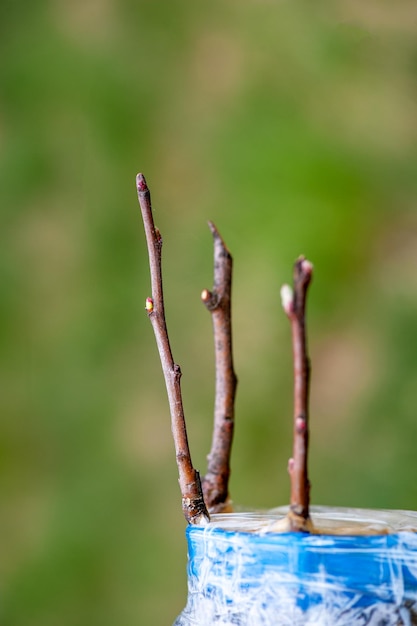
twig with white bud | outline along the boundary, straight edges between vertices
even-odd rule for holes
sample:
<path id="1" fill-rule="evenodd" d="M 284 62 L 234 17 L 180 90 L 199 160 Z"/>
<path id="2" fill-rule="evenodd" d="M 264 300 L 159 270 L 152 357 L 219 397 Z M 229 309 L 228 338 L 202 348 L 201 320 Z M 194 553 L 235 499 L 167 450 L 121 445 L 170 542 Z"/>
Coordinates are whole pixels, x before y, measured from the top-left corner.
<path id="1" fill-rule="evenodd" d="M 305 315 L 307 290 L 312 278 L 313 265 L 303 257 L 299 257 L 294 266 L 294 289 L 285 284 L 281 290 L 281 295 L 283 308 L 291 323 L 294 367 L 294 416 L 293 455 L 288 464 L 291 484 L 290 509 L 288 516 L 289 525 L 291 530 L 309 532 L 312 528 L 309 512 L 310 483 L 308 476 L 309 411 L 310 362 L 307 351 L 307 339 Z"/>
<path id="2" fill-rule="evenodd" d="M 155 227 L 152 213 L 150 193 L 144 175 L 139 173 L 136 178 L 137 192 L 143 220 L 148 250 L 151 279 L 152 298 L 147 298 L 145 306 L 154 331 L 166 384 L 171 416 L 171 423 L 179 475 L 179 482 L 182 498 L 182 506 L 185 518 L 191 524 L 201 524 L 209 521 L 209 515 L 204 501 L 199 473 L 193 468 L 188 442 L 180 383 L 181 373 L 180 367 L 174 362 L 171 350 L 165 318 L 161 265 L 162 238 L 159 230 Z"/>

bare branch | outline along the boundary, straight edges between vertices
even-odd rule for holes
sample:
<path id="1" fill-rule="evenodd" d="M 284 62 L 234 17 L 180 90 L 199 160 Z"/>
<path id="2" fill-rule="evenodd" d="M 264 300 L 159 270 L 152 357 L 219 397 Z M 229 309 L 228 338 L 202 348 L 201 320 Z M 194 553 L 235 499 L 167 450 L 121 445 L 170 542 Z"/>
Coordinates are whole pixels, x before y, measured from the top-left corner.
<path id="1" fill-rule="evenodd" d="M 139 173 L 136 178 L 137 192 L 143 220 L 148 250 L 151 280 L 152 298 L 147 298 L 145 307 L 153 328 L 159 353 L 167 390 L 171 416 L 171 423 L 179 475 L 179 483 L 182 496 L 182 507 L 186 520 L 191 524 L 201 524 L 209 520 L 209 515 L 207 511 L 203 496 L 199 474 L 193 467 L 188 443 L 180 383 L 181 373 L 180 367 L 173 360 L 165 318 L 161 264 L 162 238 L 159 230 L 155 227 L 152 213 L 150 193 L 144 175 Z"/>
<path id="2" fill-rule="evenodd" d="M 301 256 L 294 264 L 294 291 L 287 284 L 282 287 L 281 294 L 283 307 L 291 323 L 294 367 L 294 420 L 293 457 L 289 460 L 288 467 L 291 483 L 291 491 L 289 519 L 291 530 L 300 531 L 307 531 L 311 529 L 311 523 L 309 515 L 309 506 L 310 484 L 308 477 L 309 407 L 310 362 L 307 353 L 307 338 L 305 316 L 307 290 L 311 281 L 313 268 L 312 264 Z"/>
<path id="3" fill-rule="evenodd" d="M 208 223 L 213 236 L 214 246 L 214 284 L 212 292 L 206 289 L 201 294 L 202 301 L 211 313 L 213 325 L 215 352 L 215 369 L 216 373 L 215 394 L 214 424 L 211 450 L 208 456 L 208 469 L 203 481 L 203 490 L 206 503 L 210 512 L 224 511 L 229 505 L 228 483 L 230 474 L 230 459 L 234 425 L 234 405 L 237 381 L 233 366 L 231 320 L 231 294 L 232 272 L 232 258 L 213 222 Z"/>

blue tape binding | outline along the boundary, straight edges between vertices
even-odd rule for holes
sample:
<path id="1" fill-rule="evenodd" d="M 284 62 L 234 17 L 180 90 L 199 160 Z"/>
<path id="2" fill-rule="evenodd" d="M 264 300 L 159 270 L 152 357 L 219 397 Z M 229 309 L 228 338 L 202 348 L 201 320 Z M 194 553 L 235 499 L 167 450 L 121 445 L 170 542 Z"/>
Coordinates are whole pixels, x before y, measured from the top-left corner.
<path id="1" fill-rule="evenodd" d="M 313 535 L 298 533 L 260 533 L 225 530 L 210 524 L 205 527 L 189 527 L 186 532 L 188 547 L 188 584 L 189 590 L 187 607 L 174 624 L 178 626 L 194 625 L 203 626 L 223 625 L 228 626 L 303 626 L 315 624 L 322 626 L 362 626 L 366 624 L 392 626 L 417 624 L 417 534 L 412 532 L 378 535 L 352 536 Z"/>

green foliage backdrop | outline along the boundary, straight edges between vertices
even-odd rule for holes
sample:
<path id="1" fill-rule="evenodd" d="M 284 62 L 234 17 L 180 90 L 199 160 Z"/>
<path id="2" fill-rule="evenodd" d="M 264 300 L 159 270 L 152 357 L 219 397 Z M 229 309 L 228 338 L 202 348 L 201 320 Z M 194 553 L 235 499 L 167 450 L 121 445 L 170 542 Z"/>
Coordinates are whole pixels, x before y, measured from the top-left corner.
<path id="1" fill-rule="evenodd" d="M 231 491 L 237 504 L 268 508 L 288 501 L 286 464 L 291 451 L 291 353 L 289 325 L 279 306 L 279 286 L 290 279 L 293 260 L 302 252 L 316 265 L 308 315 L 313 366 L 311 464 L 313 503 L 393 508 L 417 508 L 417 268 L 417 81 L 417 15 L 414 1 L 325 2 L 250 0 L 224 2 L 96 0 L 5 2 L 0 5 L 0 194 L 3 222 L 0 255 L 1 324 L 0 515 L 0 622 L 6 626 L 168 626 L 186 602 L 186 549 L 166 397 L 156 349 L 143 304 L 150 290 L 145 245 L 134 186 L 136 171 L 144 171 L 152 191 L 156 221 L 163 234 L 166 305 L 175 358 L 182 366 L 184 396 L 194 463 L 203 472 L 210 442 L 213 384 L 211 320 L 198 298 L 202 289 L 212 285 L 212 251 L 207 219 L 216 222 L 234 256 L 234 339 L 239 387 Z"/>

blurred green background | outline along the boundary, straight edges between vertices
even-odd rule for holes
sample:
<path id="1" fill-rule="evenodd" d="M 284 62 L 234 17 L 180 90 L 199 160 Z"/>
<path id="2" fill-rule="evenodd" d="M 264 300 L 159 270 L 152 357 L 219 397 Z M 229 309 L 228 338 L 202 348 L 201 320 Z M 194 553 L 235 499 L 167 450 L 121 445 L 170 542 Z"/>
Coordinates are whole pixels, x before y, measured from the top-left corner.
<path id="1" fill-rule="evenodd" d="M 290 329 L 279 303 L 280 284 L 291 280 L 292 261 L 302 252 L 316 265 L 309 306 L 310 349 L 313 365 L 311 409 L 311 470 L 313 503 L 390 508 L 417 508 L 417 140 L 417 9 L 414 1 L 322 2 L 247 0 L 224 2 L 96 0 L 18 2 L 4 0 L 0 5 L 0 195 L 3 221 L 0 272 L 1 306 L 0 535 L 1 623 L 5 626 L 168 626 L 186 603 L 186 549 L 167 401 L 153 334 L 143 306 L 150 289 L 144 234 L 135 191 L 135 173 L 145 172 L 152 194 L 156 221 L 164 237 L 164 271 L 167 316 L 175 359 L 183 369 L 183 390 L 194 464 L 203 472 L 210 443 L 214 376 L 210 317 L 199 301 L 201 289 L 212 286 L 212 243 L 206 220 L 215 221 L 234 256 L 234 343 L 239 384 L 231 492 L 236 503 L 254 507 L 271 507 L 288 502 L 286 464 L 291 452 L 292 383 Z"/>

